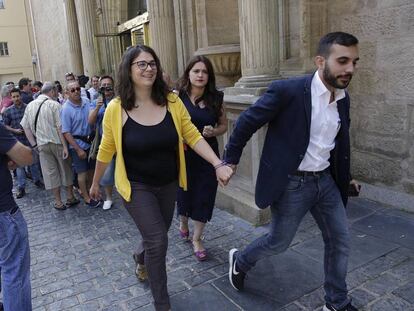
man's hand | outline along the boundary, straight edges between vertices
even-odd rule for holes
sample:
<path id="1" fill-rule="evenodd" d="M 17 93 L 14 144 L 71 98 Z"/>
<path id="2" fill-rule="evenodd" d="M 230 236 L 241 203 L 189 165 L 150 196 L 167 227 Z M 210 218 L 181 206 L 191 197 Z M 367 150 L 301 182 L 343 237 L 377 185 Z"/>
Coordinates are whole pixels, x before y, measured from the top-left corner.
<path id="1" fill-rule="evenodd" d="M 95 109 L 99 111 L 99 110 L 103 105 L 104 104 L 103 97 L 101 96 L 99 96 L 96 101 L 96 107 Z"/>
<path id="2" fill-rule="evenodd" d="M 69 153 L 68 148 L 64 147 L 63 150 L 62 156 L 63 160 L 67 159 L 69 155 Z"/>
<path id="3" fill-rule="evenodd" d="M 76 152 L 79 158 L 83 160 L 87 158 L 87 155 L 85 151 L 81 149 L 77 149 Z"/>
<path id="4" fill-rule="evenodd" d="M 357 180 L 352 179 L 350 182 L 350 186 L 348 190 L 348 196 L 358 196 L 360 192 L 361 186 L 355 181 Z"/>
<path id="5" fill-rule="evenodd" d="M 227 185 L 229 181 L 233 174 L 233 170 L 230 166 L 226 165 L 222 165 L 224 166 L 221 166 L 216 169 L 216 173 L 217 179 L 220 185 L 221 186 L 223 187 Z"/>
<path id="6" fill-rule="evenodd" d="M 22 129 L 14 129 L 14 133 L 18 135 L 23 135 L 24 134 L 24 130 Z"/>

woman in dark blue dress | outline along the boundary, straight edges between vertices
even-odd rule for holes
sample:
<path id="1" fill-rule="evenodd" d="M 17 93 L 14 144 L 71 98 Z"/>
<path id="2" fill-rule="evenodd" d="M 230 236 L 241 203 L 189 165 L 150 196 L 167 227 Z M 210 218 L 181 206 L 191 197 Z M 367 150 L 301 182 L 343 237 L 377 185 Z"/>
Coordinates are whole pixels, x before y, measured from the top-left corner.
<path id="1" fill-rule="evenodd" d="M 216 89 L 214 71 L 211 63 L 205 56 L 196 56 L 190 60 L 183 75 L 178 82 L 179 95 L 186 107 L 191 117 L 191 120 L 201 133 L 214 151 L 219 156 L 217 136 L 221 135 L 227 131 L 227 121 L 224 110 L 223 101 L 223 93 Z M 177 205 L 180 218 L 180 236 L 185 239 L 189 239 L 189 232 L 188 219 L 191 218 L 194 223 L 194 229 L 192 240 L 195 255 L 197 259 L 201 261 L 206 259 L 207 253 L 201 242 L 201 238 L 206 222 L 211 220 L 218 185 L 214 168 L 207 162 L 187 147 L 185 154 L 187 170 L 188 192 L 180 188 L 178 192 Z"/>

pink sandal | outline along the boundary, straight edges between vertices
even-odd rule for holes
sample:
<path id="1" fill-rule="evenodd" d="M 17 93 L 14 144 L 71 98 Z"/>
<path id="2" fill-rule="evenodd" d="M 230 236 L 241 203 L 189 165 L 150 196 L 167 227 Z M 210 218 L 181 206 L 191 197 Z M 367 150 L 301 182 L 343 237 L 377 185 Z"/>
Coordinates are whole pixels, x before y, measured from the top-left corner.
<path id="1" fill-rule="evenodd" d="M 207 251 L 205 250 L 201 250 L 203 251 L 195 251 L 194 254 L 196 257 L 198 261 L 205 261 L 207 258 Z"/>
<path id="2" fill-rule="evenodd" d="M 180 229 L 179 230 L 179 234 L 181 238 L 181 239 L 185 240 L 189 240 L 189 229 L 188 231 L 184 231 Z"/>
<path id="3" fill-rule="evenodd" d="M 198 261 L 203 261 L 207 259 L 207 251 L 205 249 L 198 251 L 194 250 L 194 254 L 196 257 Z M 194 240 L 193 242 L 193 249 L 194 247 Z M 200 241 L 199 239 L 198 242 Z"/>

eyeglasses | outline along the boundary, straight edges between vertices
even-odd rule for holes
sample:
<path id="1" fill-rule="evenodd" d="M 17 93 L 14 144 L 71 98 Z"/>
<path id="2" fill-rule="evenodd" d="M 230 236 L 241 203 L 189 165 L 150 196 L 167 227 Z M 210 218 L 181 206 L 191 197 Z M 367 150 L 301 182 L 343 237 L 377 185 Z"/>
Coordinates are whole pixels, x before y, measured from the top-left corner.
<path id="1" fill-rule="evenodd" d="M 155 61 L 145 62 L 147 61 L 136 61 L 138 62 L 133 62 L 132 65 L 136 64 L 139 69 L 143 71 L 145 71 L 149 65 L 153 70 L 157 70 L 157 65 Z"/>
<path id="2" fill-rule="evenodd" d="M 81 90 L 81 88 L 79 87 L 75 87 L 77 88 L 73 88 L 69 90 L 72 94 L 73 93 L 77 91 L 80 92 Z"/>

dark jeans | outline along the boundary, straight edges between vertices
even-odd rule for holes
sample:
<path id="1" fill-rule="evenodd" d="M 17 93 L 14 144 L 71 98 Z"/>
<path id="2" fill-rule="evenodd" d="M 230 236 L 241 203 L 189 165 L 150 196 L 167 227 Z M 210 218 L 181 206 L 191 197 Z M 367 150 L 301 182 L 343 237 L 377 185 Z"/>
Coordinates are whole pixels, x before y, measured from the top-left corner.
<path id="1" fill-rule="evenodd" d="M 255 240 L 242 251 L 238 253 L 237 264 L 242 271 L 246 272 L 254 266 L 257 261 L 265 257 L 283 252 L 288 248 L 302 219 L 309 210 L 317 223 L 322 233 L 325 246 L 324 263 L 325 280 L 324 285 L 326 302 L 339 309 L 346 305 L 350 300 L 347 295 L 346 279 L 350 240 L 346 213 L 341 198 L 338 188 L 330 174 L 326 172 L 319 176 L 309 176 L 303 177 L 289 176 L 289 182 L 286 190 L 279 201 L 271 207 L 271 228 L 269 233 Z"/>
<path id="2" fill-rule="evenodd" d="M 124 201 L 125 206 L 140 231 L 143 240 L 139 244 L 139 249 L 143 251 L 138 255 L 144 256 L 144 262 L 148 273 L 148 277 L 152 294 L 154 298 L 154 303 L 156 311 L 165 311 L 170 309 L 170 304 L 167 286 L 166 261 L 166 254 L 168 246 L 168 238 L 167 234 L 173 218 L 176 196 L 178 185 L 176 180 L 168 185 L 157 187 L 135 182 L 131 182 L 132 194 L 130 202 Z"/>
<path id="3" fill-rule="evenodd" d="M 31 297 L 30 270 L 30 256 L 27 225 L 19 208 L 13 208 L 12 210 L 0 213 L 0 265 L 3 300 L 5 310 L 11 310 L 28 311 L 32 310 Z"/>

